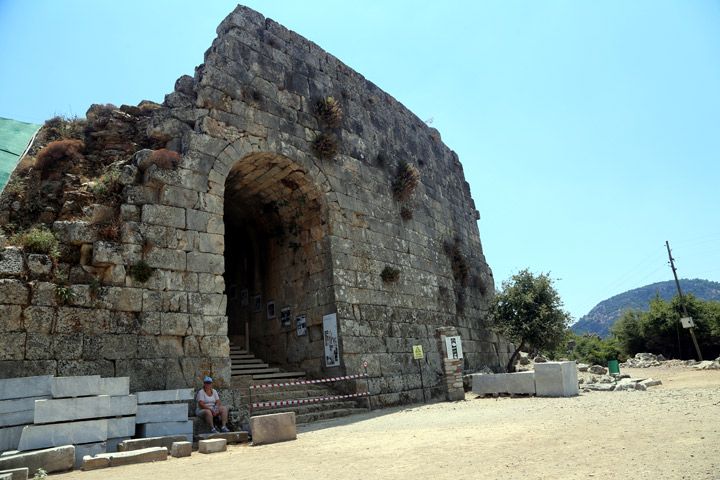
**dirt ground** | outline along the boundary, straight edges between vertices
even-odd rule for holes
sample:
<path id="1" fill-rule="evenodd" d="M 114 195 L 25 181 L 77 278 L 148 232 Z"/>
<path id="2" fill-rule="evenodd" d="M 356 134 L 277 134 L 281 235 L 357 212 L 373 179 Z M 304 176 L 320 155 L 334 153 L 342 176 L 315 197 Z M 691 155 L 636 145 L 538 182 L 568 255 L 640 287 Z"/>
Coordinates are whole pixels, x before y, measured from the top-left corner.
<path id="1" fill-rule="evenodd" d="M 645 391 L 583 393 L 576 398 L 520 398 L 478 399 L 469 392 L 465 401 L 389 409 L 321 423 L 301 429 L 296 441 L 264 446 L 229 446 L 227 453 L 208 455 L 193 453 L 192 457 L 88 472 L 78 471 L 52 477 L 61 480 L 98 480 L 143 479 L 164 480 L 220 478 L 267 479 L 451 479 L 462 478 L 511 479 L 585 479 L 589 478 L 674 479 L 720 479 L 720 371 L 697 371 L 686 367 L 625 369 L 631 376 L 660 378 L 664 384 Z"/>

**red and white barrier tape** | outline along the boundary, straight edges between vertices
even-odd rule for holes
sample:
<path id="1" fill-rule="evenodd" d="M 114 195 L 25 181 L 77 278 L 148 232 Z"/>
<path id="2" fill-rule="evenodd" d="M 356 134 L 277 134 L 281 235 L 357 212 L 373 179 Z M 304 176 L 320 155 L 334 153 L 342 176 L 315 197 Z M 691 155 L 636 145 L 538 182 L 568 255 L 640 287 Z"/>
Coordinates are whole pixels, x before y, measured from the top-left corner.
<path id="1" fill-rule="evenodd" d="M 287 386 L 312 384 L 323 383 L 346 380 L 368 377 L 368 374 L 364 373 L 360 374 L 346 376 L 325 378 L 323 379 L 303 380 L 288 382 L 257 385 L 249 385 L 249 389 L 272 388 L 287 387 Z"/>
<path id="2" fill-rule="evenodd" d="M 362 392 L 360 393 L 331 396 L 310 398 L 293 400 L 284 400 L 276 401 L 258 402 L 250 404 L 252 408 L 272 408 L 313 403 L 316 403 L 326 401 L 369 396 L 369 392 Z"/>

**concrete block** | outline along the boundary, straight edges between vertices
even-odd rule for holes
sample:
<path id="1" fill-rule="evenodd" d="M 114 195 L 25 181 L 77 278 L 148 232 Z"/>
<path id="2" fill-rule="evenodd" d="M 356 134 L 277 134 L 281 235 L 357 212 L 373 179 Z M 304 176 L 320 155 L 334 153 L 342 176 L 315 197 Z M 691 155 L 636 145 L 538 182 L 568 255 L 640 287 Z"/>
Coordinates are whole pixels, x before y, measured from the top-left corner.
<path id="1" fill-rule="evenodd" d="M 49 473 L 60 472 L 72 470 L 75 462 L 75 447 L 71 445 L 64 446 L 30 452 L 25 452 L 15 455 L 4 457 L 0 457 L 0 470 L 20 468 L 27 467 L 29 471 L 34 472 L 41 468 Z"/>
<path id="2" fill-rule="evenodd" d="M 130 451 L 99 454 L 92 458 L 100 459 L 105 458 L 109 459 L 109 466 L 114 467 L 118 466 L 167 460 L 168 454 L 167 448 L 163 447 L 152 447 L 148 448 Z"/>
<path id="3" fill-rule="evenodd" d="M 173 442 L 171 446 L 170 455 L 173 457 L 178 458 L 183 457 L 187 457 L 191 456 L 192 452 L 192 443 L 187 441 L 181 441 L 177 442 Z"/>
<path id="4" fill-rule="evenodd" d="M 188 405 L 185 403 L 179 403 L 177 404 L 151 404 L 139 405 L 137 409 L 136 424 L 151 423 L 188 421 Z"/>
<path id="5" fill-rule="evenodd" d="M 186 435 L 171 435 L 169 436 L 162 436 L 158 437 L 142 438 L 127 440 L 118 444 L 117 449 L 119 451 L 129 451 L 153 447 L 161 447 L 170 448 L 174 443 L 187 441 Z"/>
<path id="6" fill-rule="evenodd" d="M 25 468 L 18 468 L 0 471 L 0 475 L 10 475 L 10 480 L 28 480 L 29 470 L 26 466 Z"/>
<path id="7" fill-rule="evenodd" d="M 4 473 L 0 472 L 0 480 L 12 480 L 12 474 L 8 473 Z"/>
<path id="8" fill-rule="evenodd" d="M 175 390 L 150 391 L 136 392 L 137 404 L 161 403 L 165 402 L 184 401 L 192 400 L 194 398 L 192 389 L 179 389 Z"/>
<path id="9" fill-rule="evenodd" d="M 200 440 L 198 443 L 198 449 L 199 453 L 207 454 L 214 453 L 222 452 L 227 450 L 227 441 L 223 438 L 215 438 L 217 439 Z"/>
<path id="10" fill-rule="evenodd" d="M 125 416 L 136 415 L 137 409 L 137 397 L 134 395 L 126 395 L 122 396 L 114 396 L 110 397 L 110 408 L 111 416 Z"/>
<path id="11" fill-rule="evenodd" d="M 89 456 L 94 456 L 101 453 L 106 453 L 107 446 L 106 442 L 97 442 L 99 443 L 81 444 L 75 445 L 75 468 L 78 469 L 83 466 L 83 461 L 84 457 Z"/>
<path id="12" fill-rule="evenodd" d="M 106 452 L 114 452 L 118 451 L 118 448 L 119 444 L 125 441 L 129 440 L 129 437 L 122 437 L 118 438 L 110 438 L 106 441 L 107 447 Z"/>
<path id="13" fill-rule="evenodd" d="M 101 396 L 57 399 L 39 400 L 35 401 L 35 411 L 34 424 L 40 424 L 72 421 L 74 420 L 93 419 L 111 416 L 110 397 L 106 395 Z"/>
<path id="14" fill-rule="evenodd" d="M 73 397 L 94 396 L 100 394 L 100 375 L 90 375 L 88 376 L 79 376 L 57 377 L 53 378 L 51 390 L 51 394 L 53 398 L 64 398 Z"/>
<path id="15" fill-rule="evenodd" d="M 0 400 L 16 399 L 34 397 L 43 397 L 51 395 L 51 388 L 53 376 L 47 375 L 45 376 L 40 376 L 4 379 L 0 379 Z"/>
<path id="16" fill-rule="evenodd" d="M 83 459 L 82 467 L 81 467 L 83 471 L 87 471 L 99 469 L 106 468 L 110 467 L 110 459 L 105 457 L 97 457 L 85 456 Z"/>
<path id="17" fill-rule="evenodd" d="M 20 439 L 24 425 L 10 427 L 0 428 L 0 451 L 16 450 L 18 447 Z"/>
<path id="18" fill-rule="evenodd" d="M 574 361 L 566 361 L 562 362 L 557 362 L 535 363 L 535 383 L 537 396 L 554 397 L 566 397 L 578 395 L 578 382 L 576 365 Z"/>
<path id="19" fill-rule="evenodd" d="M 192 421 L 189 420 L 184 422 L 166 422 L 139 424 L 137 427 L 137 436 L 141 438 L 176 435 L 185 435 L 187 441 L 192 441 L 193 427 Z"/>
<path id="20" fill-rule="evenodd" d="M 247 443 L 249 438 L 248 437 L 248 432 L 244 431 L 238 431 L 225 433 L 220 432 L 216 433 L 209 433 L 196 435 L 196 440 L 204 440 L 209 439 L 222 438 L 226 439 L 228 444 L 241 443 Z"/>
<path id="21" fill-rule="evenodd" d="M 35 400 L 40 400 L 50 398 L 47 396 L 42 396 L 38 397 L 31 397 L 19 399 L 7 400 L 0 401 L 0 416 L 7 413 L 14 413 L 24 411 L 34 411 Z"/>
<path id="22" fill-rule="evenodd" d="M 295 412 L 286 412 L 273 414 L 256 416 L 250 418 L 250 430 L 252 434 L 253 445 L 269 444 L 289 440 L 295 440 L 297 436 Z"/>
<path id="23" fill-rule="evenodd" d="M 32 410 L 23 411 L 6 413 L 0 414 L 0 427 L 6 427 L 24 425 L 32 424 L 34 417 L 34 411 Z"/>
<path id="24" fill-rule="evenodd" d="M 533 372 L 520 372 L 516 373 L 494 374 L 472 374 L 472 391 L 478 395 L 495 394 L 524 394 L 535 395 L 535 381 Z"/>
<path id="25" fill-rule="evenodd" d="M 129 377 L 116 377 L 114 378 L 102 378 L 99 380 L 100 392 L 101 395 L 119 396 L 124 396 L 129 395 Z"/>
<path id="26" fill-rule="evenodd" d="M 126 417 L 111 419 L 107 419 L 107 438 L 131 437 L 135 436 L 136 428 L 134 415 L 131 417 Z"/>
<path id="27" fill-rule="evenodd" d="M 18 447 L 18 450 L 24 451 L 64 445 L 71 445 L 83 443 L 88 443 L 101 442 L 107 440 L 108 426 L 108 420 L 91 420 L 69 423 L 65 423 L 42 425 L 30 425 L 24 427 L 22 433 Z"/>

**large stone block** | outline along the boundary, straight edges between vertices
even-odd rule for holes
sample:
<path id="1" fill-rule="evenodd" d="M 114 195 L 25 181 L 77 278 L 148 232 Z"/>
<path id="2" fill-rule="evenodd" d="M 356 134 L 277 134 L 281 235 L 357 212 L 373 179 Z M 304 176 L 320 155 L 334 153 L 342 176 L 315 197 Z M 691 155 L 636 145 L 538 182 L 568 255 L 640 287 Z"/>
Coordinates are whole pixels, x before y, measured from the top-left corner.
<path id="1" fill-rule="evenodd" d="M 104 420 L 92 420 L 69 423 L 24 426 L 18 447 L 18 450 L 23 451 L 72 444 L 102 442 L 108 438 L 108 421 Z"/>
<path id="2" fill-rule="evenodd" d="M 186 401 L 194 399 L 192 389 L 177 389 L 175 390 L 145 391 L 136 393 L 137 398 L 137 402 L 140 406 L 142 404 L 161 403 L 165 402 Z"/>
<path id="3" fill-rule="evenodd" d="M 83 444 L 79 444 L 75 445 L 75 468 L 78 469 L 82 467 L 84 457 L 89 456 L 93 456 L 107 452 L 107 446 L 106 442 L 96 442 L 98 443 Z"/>
<path id="4" fill-rule="evenodd" d="M 16 247 L 6 247 L 0 251 L 0 276 L 4 277 L 13 276 L 19 276 L 23 274 L 25 270 L 25 259 L 22 250 Z"/>
<path id="5" fill-rule="evenodd" d="M 112 438 L 131 437 L 136 435 L 136 428 L 135 419 L 134 415 L 129 417 L 125 417 L 112 419 L 107 419 L 107 433 L 106 438 Z"/>
<path id="6" fill-rule="evenodd" d="M 164 422 L 180 422 L 188 420 L 188 405 L 185 403 L 179 403 L 177 404 L 151 404 L 139 405 L 137 409 L 136 424 Z"/>
<path id="7" fill-rule="evenodd" d="M 52 392 L 53 375 L 44 375 L 40 376 L 0 379 L 0 400 L 15 399 L 34 397 L 41 397 L 50 396 Z"/>
<path id="8" fill-rule="evenodd" d="M 9 475 L 7 480 L 27 480 L 29 473 L 29 468 L 25 467 L 23 468 L 19 468 L 4 470 L 0 470 L 0 478 L 2 478 L 2 475 Z"/>
<path id="9" fill-rule="evenodd" d="M 129 451 L 153 447 L 163 447 L 170 448 L 174 443 L 186 441 L 186 435 L 169 435 L 171 436 L 166 436 L 143 438 L 125 440 L 117 445 L 117 451 Z"/>
<path id="10" fill-rule="evenodd" d="M 200 434 L 196 435 L 196 439 L 200 440 L 204 440 L 218 438 L 224 438 L 228 444 L 241 443 L 247 443 L 249 439 L 248 432 L 244 431 L 237 431 L 233 432 L 226 432 L 210 433 Z"/>
<path id="11" fill-rule="evenodd" d="M 535 363 L 535 383 L 536 391 L 538 396 L 553 397 L 566 397 L 579 395 L 578 382 L 576 364 L 574 361 L 566 361 L 562 362 L 557 362 Z"/>
<path id="12" fill-rule="evenodd" d="M 27 305 L 29 302 L 29 290 L 24 282 L 18 280 L 8 279 L 0 279 L 0 304 Z"/>
<path id="13" fill-rule="evenodd" d="M 0 452 L 5 451 L 13 450 L 17 450 L 20 440 L 24 426 L 20 425 L 21 426 L 14 426 L 10 427 L 0 428 Z"/>
<path id="14" fill-rule="evenodd" d="M 96 459 L 101 459 L 105 458 L 109 459 L 109 466 L 114 467 L 118 466 L 167 460 L 168 454 L 168 449 L 164 447 L 151 447 L 149 448 L 130 451 L 99 454 L 94 457 Z"/>
<path id="15" fill-rule="evenodd" d="M 472 375 L 472 392 L 480 395 L 491 394 L 524 394 L 535 395 L 535 381 L 533 372 L 519 372 L 517 373 L 493 374 L 476 374 Z"/>
<path id="16" fill-rule="evenodd" d="M 122 437 L 118 438 L 110 438 L 106 441 L 107 447 L 107 452 L 114 452 L 119 451 L 118 449 L 118 445 L 123 442 L 129 440 L 129 437 Z"/>
<path id="17" fill-rule="evenodd" d="M 100 375 L 89 375 L 87 376 L 75 376 L 57 377 L 53 378 L 51 390 L 51 394 L 53 398 L 59 398 L 78 397 L 99 395 L 101 391 L 100 386 Z"/>
<path id="18" fill-rule="evenodd" d="M 273 414 L 256 416 L 250 418 L 250 430 L 252 434 L 253 445 L 270 444 L 290 440 L 295 440 L 297 436 L 295 412 L 286 412 Z"/>
<path id="19" fill-rule="evenodd" d="M 227 441 L 223 438 L 217 438 L 215 439 L 200 440 L 198 443 L 198 447 L 199 453 L 207 454 L 214 453 L 222 452 L 227 450 Z"/>
<path id="20" fill-rule="evenodd" d="M 185 209 L 176 207 L 150 204 L 151 205 L 143 205 L 142 210 L 142 222 L 152 224 L 180 228 L 185 228 Z"/>
<path id="21" fill-rule="evenodd" d="M 29 452 L 25 452 L 14 455 L 0 457 L 0 470 L 19 468 L 27 468 L 33 472 L 42 469 L 49 473 L 61 472 L 71 470 L 75 462 L 75 448 L 72 444 L 59 447 Z"/>
<path id="22" fill-rule="evenodd" d="M 129 395 L 129 377 L 116 377 L 112 378 L 101 378 L 99 382 L 101 395 L 120 396 L 125 396 Z"/>
<path id="23" fill-rule="evenodd" d="M 22 311 L 22 307 L 19 305 L 0 305 L 0 333 L 9 332 L 17 332 L 23 330 Z"/>
<path id="24" fill-rule="evenodd" d="M 170 453 L 171 456 L 176 458 L 187 457 L 191 456 L 192 452 L 192 443 L 187 441 L 179 441 L 177 442 L 173 442 L 171 446 Z"/>
<path id="25" fill-rule="evenodd" d="M 124 396 L 112 397 L 105 395 L 100 396 L 44 400 L 35 401 L 34 423 L 38 424 L 62 422 L 76 420 L 133 415 L 137 409 L 136 396 Z"/>
<path id="26" fill-rule="evenodd" d="M 137 428 L 137 436 L 142 438 L 175 435 L 185 435 L 188 441 L 192 441 L 193 425 L 191 420 L 181 422 L 169 422 L 153 423 L 139 424 Z"/>

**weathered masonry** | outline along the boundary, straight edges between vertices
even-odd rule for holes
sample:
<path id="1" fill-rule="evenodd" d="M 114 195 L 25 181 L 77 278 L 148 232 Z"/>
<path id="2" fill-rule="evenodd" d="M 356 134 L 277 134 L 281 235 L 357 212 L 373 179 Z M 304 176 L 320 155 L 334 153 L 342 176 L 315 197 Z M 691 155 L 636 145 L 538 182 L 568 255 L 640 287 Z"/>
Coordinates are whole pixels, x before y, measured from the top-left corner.
<path id="1" fill-rule="evenodd" d="M 106 141 L 103 152 L 114 151 L 115 181 L 121 184 L 116 205 L 101 202 L 66 188 L 73 175 L 38 176 L 41 188 L 49 189 L 58 206 L 38 208 L 35 223 L 46 223 L 59 240 L 62 253 L 57 261 L 7 244 L 0 260 L 0 377 L 48 374 L 130 376 L 132 390 L 196 386 L 205 372 L 230 383 L 229 343 L 244 345 L 268 362 L 315 376 L 361 373 L 364 361 L 372 378 L 372 391 L 384 405 L 423 399 L 411 346 L 421 344 L 427 355 L 426 385 L 439 388 L 444 374 L 437 333 L 442 327 L 454 327 L 462 339 L 465 370 L 498 369 L 507 362 L 508 345 L 488 329 L 486 309 L 495 284 L 482 252 L 477 223 L 478 215 L 457 156 L 443 144 L 438 134 L 389 95 L 308 40 L 245 7 L 239 7 L 218 26 L 217 37 L 193 76 L 181 77 L 162 105 L 113 108 L 94 106 L 88 113 L 85 149 Z M 337 313 L 337 366 L 325 356 L 323 316 Z M 0 219 L 5 226 L 17 221 L 19 192 L 5 190 Z M 148 161 L 160 147 L 178 153 L 178 163 L 170 167 Z M 150 278 L 142 282 L 134 273 L 140 265 L 150 268 Z M 107 234 L 108 217 L 120 231 L 115 237 Z M 71 213 L 84 200 L 83 215 Z M 116 146 L 132 136 L 127 148 Z"/>

